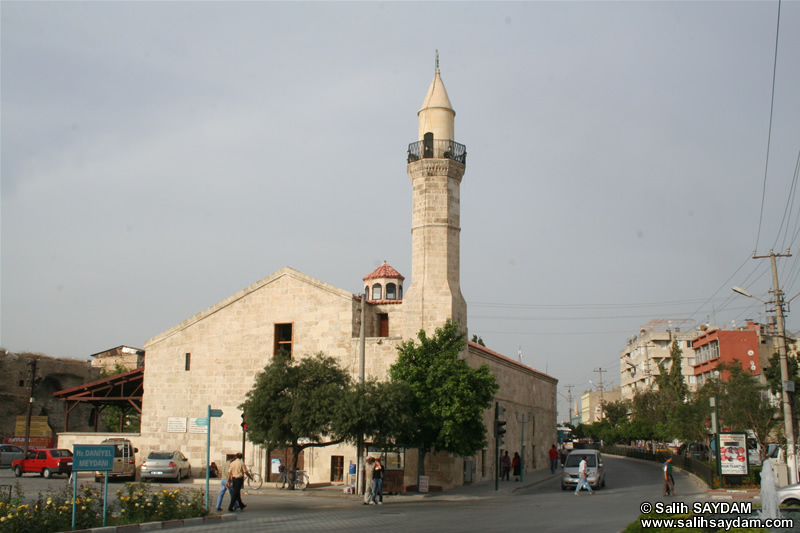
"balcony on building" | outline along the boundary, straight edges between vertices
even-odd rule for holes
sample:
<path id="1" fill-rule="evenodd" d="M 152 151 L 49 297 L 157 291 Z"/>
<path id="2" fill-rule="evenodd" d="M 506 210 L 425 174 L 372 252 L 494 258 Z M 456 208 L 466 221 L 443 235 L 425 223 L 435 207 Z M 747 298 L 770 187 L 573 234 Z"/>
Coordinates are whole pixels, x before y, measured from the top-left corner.
<path id="1" fill-rule="evenodd" d="M 408 157 L 407 162 L 410 163 L 423 159 L 449 159 L 466 165 L 466 146 L 451 140 L 425 139 L 421 141 L 410 143 L 408 149 Z"/>

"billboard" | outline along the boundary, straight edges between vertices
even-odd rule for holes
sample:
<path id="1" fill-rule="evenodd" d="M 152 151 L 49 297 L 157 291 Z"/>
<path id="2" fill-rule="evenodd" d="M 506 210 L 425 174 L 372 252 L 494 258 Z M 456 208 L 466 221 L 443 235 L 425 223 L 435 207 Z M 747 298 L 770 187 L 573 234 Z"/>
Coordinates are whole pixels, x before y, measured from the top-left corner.
<path id="1" fill-rule="evenodd" d="M 744 433 L 719 433 L 721 475 L 748 475 L 748 470 L 747 435 Z"/>

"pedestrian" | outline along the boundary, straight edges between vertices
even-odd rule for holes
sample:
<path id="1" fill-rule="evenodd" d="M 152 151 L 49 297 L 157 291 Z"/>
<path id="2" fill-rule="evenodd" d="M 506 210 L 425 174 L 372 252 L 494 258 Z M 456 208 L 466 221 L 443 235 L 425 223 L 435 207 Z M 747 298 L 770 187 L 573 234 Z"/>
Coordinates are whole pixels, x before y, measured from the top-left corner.
<path id="1" fill-rule="evenodd" d="M 559 454 L 555 444 L 554 443 L 549 451 L 549 456 L 551 463 L 551 474 L 555 474 L 558 466 Z"/>
<path id="2" fill-rule="evenodd" d="M 209 468 L 209 477 L 212 478 L 219 478 L 220 474 L 219 469 L 215 462 L 212 462 Z"/>
<path id="3" fill-rule="evenodd" d="M 574 494 L 577 496 L 584 485 L 588 490 L 591 495 L 595 494 L 588 482 L 587 462 L 585 456 L 582 456 L 581 462 L 579 464 L 579 480 Z"/>
<path id="4" fill-rule="evenodd" d="M 216 511 L 222 511 L 222 503 L 225 495 L 228 490 L 228 484 L 227 473 L 230 466 L 230 462 L 226 462 L 222 467 L 220 471 L 220 491 L 218 495 L 216 506 Z"/>
<path id="5" fill-rule="evenodd" d="M 521 459 L 519 453 L 515 452 L 514 458 L 512 460 L 512 464 L 513 474 L 515 477 L 515 481 L 520 481 L 521 471 Z"/>
<path id="6" fill-rule="evenodd" d="M 509 477 L 511 464 L 511 460 L 508 455 L 508 451 L 505 451 L 505 454 L 501 458 L 501 468 L 502 466 L 501 475 L 501 480 L 509 481 L 510 479 Z"/>
<path id="7" fill-rule="evenodd" d="M 226 486 L 231 492 L 231 502 L 228 507 L 229 513 L 235 510 L 234 504 L 238 504 L 239 510 L 244 511 L 246 506 L 241 499 L 241 491 L 243 487 L 246 468 L 242 460 L 242 453 L 238 452 L 235 459 L 229 466 L 227 478 L 230 483 Z"/>
<path id="8" fill-rule="evenodd" d="M 568 451 L 565 445 L 563 443 L 560 450 L 560 456 L 561 466 L 563 467 L 566 461 L 568 453 Z"/>
<path id="9" fill-rule="evenodd" d="M 365 473 L 365 485 L 363 505 L 369 504 L 372 497 L 372 493 L 373 481 L 372 477 L 374 468 L 375 459 L 370 456 L 366 458 Z"/>
<path id="10" fill-rule="evenodd" d="M 385 470 L 382 465 L 379 458 L 375 458 L 374 462 L 372 480 L 373 480 L 371 505 L 383 505 L 383 500 L 382 488 L 385 478 Z"/>
<path id="11" fill-rule="evenodd" d="M 673 457 L 669 456 L 664 463 L 663 466 L 664 483 L 663 496 L 667 496 L 669 495 L 674 496 L 674 480 L 672 472 L 672 458 Z"/>

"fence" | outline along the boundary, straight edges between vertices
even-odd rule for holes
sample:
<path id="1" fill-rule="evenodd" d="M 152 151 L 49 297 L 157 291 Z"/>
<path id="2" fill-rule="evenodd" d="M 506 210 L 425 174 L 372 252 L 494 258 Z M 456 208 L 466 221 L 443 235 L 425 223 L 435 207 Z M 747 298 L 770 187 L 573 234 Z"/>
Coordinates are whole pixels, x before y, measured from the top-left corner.
<path id="1" fill-rule="evenodd" d="M 632 448 L 620 446 L 591 446 L 607 454 L 634 458 L 659 463 L 663 463 L 670 455 L 673 459 L 673 465 L 687 471 L 691 472 L 700 478 L 710 487 L 715 487 L 715 472 L 712 467 L 701 461 L 688 457 L 664 453 L 652 453 L 643 451 L 636 448 Z"/>

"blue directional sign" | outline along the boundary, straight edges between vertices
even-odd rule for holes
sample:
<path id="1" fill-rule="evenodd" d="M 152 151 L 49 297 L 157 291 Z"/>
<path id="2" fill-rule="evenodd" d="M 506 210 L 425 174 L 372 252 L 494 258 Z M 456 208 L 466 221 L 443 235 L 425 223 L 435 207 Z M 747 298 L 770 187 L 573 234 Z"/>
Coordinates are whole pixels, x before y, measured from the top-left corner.
<path id="1" fill-rule="evenodd" d="M 197 426 L 208 426 L 209 424 L 209 418 L 205 417 L 201 418 L 197 418 L 195 422 Z"/>
<path id="2" fill-rule="evenodd" d="M 73 448 L 73 460 L 72 471 L 112 471 L 114 467 L 114 457 L 115 445 L 85 445 L 75 444 Z"/>
<path id="3" fill-rule="evenodd" d="M 223 411 L 219 409 L 211 409 L 210 412 L 210 417 L 220 417 L 223 415 Z"/>

